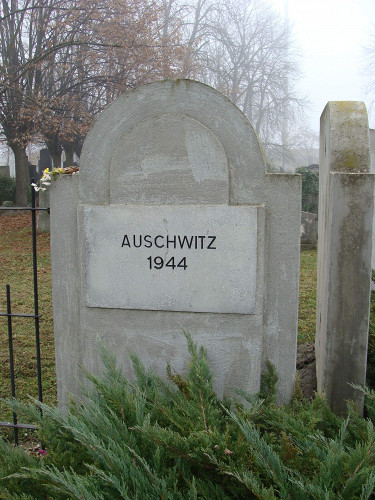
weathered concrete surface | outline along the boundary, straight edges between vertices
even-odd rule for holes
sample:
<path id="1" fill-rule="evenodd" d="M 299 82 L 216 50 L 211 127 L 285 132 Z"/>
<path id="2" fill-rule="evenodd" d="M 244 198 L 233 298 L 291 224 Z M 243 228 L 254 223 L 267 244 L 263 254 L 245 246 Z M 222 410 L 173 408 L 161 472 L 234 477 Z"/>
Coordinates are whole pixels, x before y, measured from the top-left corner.
<path id="1" fill-rule="evenodd" d="M 370 161 L 367 113 L 364 104 L 359 102 L 329 102 L 321 116 L 320 162 L 318 254 L 317 333 L 316 339 L 317 379 L 318 392 L 326 392 L 331 408 L 339 414 L 346 412 L 346 400 L 353 400 L 359 411 L 363 412 L 363 394 L 349 384 L 365 385 L 368 334 L 371 264 L 374 178 L 370 172 Z"/>
<path id="2" fill-rule="evenodd" d="M 44 210 L 39 212 L 38 211 L 37 222 L 38 229 L 43 231 L 50 232 L 50 214 Z M 50 207 L 50 189 L 46 189 L 46 191 L 39 191 L 39 207 L 48 208 Z"/>
<path id="3" fill-rule="evenodd" d="M 164 196 L 161 201 L 158 194 L 161 187 L 158 182 L 148 197 L 147 202 L 169 204 L 189 203 L 196 204 L 226 203 L 233 204 L 261 203 L 264 191 L 265 162 L 258 139 L 249 121 L 228 99 L 208 86 L 201 84 L 197 93 L 197 82 L 186 80 L 179 80 L 149 84 L 122 95 L 103 112 L 87 136 L 82 150 L 80 174 L 81 178 L 80 194 L 81 202 L 96 205 L 116 203 L 145 204 L 146 200 L 133 181 L 133 168 L 129 166 L 128 157 L 121 159 L 121 143 L 127 141 L 127 137 L 133 137 L 132 129 L 136 127 L 156 133 L 155 120 L 177 114 L 174 123 L 184 127 L 181 133 L 188 131 L 188 127 L 184 126 L 184 117 L 189 117 L 193 131 L 209 129 L 204 135 L 205 140 L 211 140 L 211 150 L 216 151 L 216 155 L 208 155 L 203 158 L 210 164 L 195 166 L 196 156 L 189 153 L 188 145 L 185 152 L 179 141 L 173 164 L 176 174 L 169 185 L 168 193 L 164 192 Z M 138 140 L 134 146 L 144 165 L 150 164 L 159 154 L 159 165 L 165 165 L 166 156 L 171 155 L 166 164 L 173 160 L 174 150 L 168 150 L 168 145 L 175 143 L 164 134 L 167 144 L 158 145 L 152 137 L 147 137 L 151 147 L 148 161 L 144 155 L 149 146 Z M 129 182 L 135 191 L 131 199 L 123 195 L 121 190 L 111 191 L 112 169 L 122 170 L 122 183 Z M 202 169 L 205 173 L 205 179 L 210 178 L 211 182 L 210 189 L 196 191 L 197 179 L 193 172 Z M 225 151 L 227 176 L 223 180 L 223 167 L 222 150 Z M 145 176 L 155 179 L 149 169 L 144 169 Z M 165 125 L 170 132 L 172 117 Z M 115 184 L 116 174 L 112 180 L 112 188 Z M 119 158 L 120 166 L 113 160 Z M 179 195 L 184 199 L 179 202 Z M 248 175 L 251 168 L 252 175 Z"/>
<path id="4" fill-rule="evenodd" d="M 51 216 L 51 237 L 57 249 L 67 226 L 71 245 L 79 245 L 73 252 L 58 252 L 53 269 L 53 279 L 59 282 L 60 297 L 53 306 L 63 310 L 55 313 L 55 337 L 60 339 L 61 352 L 57 355 L 66 362 L 57 369 L 58 378 L 70 377 L 59 385 L 58 399 L 66 401 L 68 393 L 77 391 L 72 379 L 82 380 L 78 364 L 96 373 L 100 366 L 96 343 L 98 335 L 116 355 L 119 363 L 127 374 L 131 373 L 128 351 L 136 352 L 147 366 L 164 376 L 167 361 L 178 371 L 186 372 L 188 359 L 186 345 L 181 326 L 190 332 L 196 342 L 208 349 L 208 359 L 214 374 L 214 386 L 219 396 L 231 394 L 236 386 L 255 394 L 259 389 L 261 371 L 267 358 L 273 363 L 279 375 L 277 390 L 279 402 L 288 402 L 293 390 L 295 371 L 298 298 L 301 194 L 301 178 L 297 175 L 267 174 L 261 147 L 252 126 L 238 108 L 221 94 L 202 84 L 190 81 L 164 81 L 144 86 L 121 96 L 101 114 L 85 141 L 81 157 L 78 199 L 70 204 L 77 207 L 76 216 L 67 217 L 63 211 L 56 210 Z M 252 207 L 256 216 L 256 230 L 252 237 L 256 250 L 254 257 L 256 273 L 255 291 L 252 296 L 252 313 L 199 312 L 171 311 L 164 307 L 157 310 L 110 308 L 104 302 L 93 307 L 86 304 L 87 252 L 95 252 L 95 248 L 87 248 L 88 227 L 85 221 L 85 212 L 92 207 L 124 210 L 138 206 L 141 213 L 145 206 L 155 206 L 155 212 L 166 205 L 173 214 L 173 207 L 222 207 L 223 213 L 230 208 Z M 51 196 L 61 196 L 65 185 L 58 179 Z M 65 306 L 64 293 L 68 294 L 70 305 L 74 295 L 74 308 Z M 65 274 L 63 259 L 74 259 Z M 206 279 L 205 273 L 215 272 L 208 267 L 202 271 L 201 282 Z M 66 316 L 75 324 L 67 333 Z M 73 349 L 69 349 L 70 339 L 76 335 L 80 338 L 71 342 Z M 74 280 L 73 290 L 67 290 L 72 285 L 68 280 Z"/>
<path id="5" fill-rule="evenodd" d="M 69 394 L 79 394 L 79 381 L 82 377 L 77 364 L 85 337 L 81 335 L 79 318 L 80 314 L 80 282 L 77 278 L 80 274 L 80 264 L 78 252 L 77 229 L 77 210 L 79 183 L 79 176 L 72 176 L 64 175 L 59 177 L 50 185 L 51 239 L 52 295 L 54 330 L 55 354 L 57 382 L 57 392 L 59 404 L 63 406 L 69 400 Z"/>
<path id="6" fill-rule="evenodd" d="M 252 206 L 185 206 L 150 206 L 112 205 L 107 207 L 93 206 L 84 208 L 84 230 L 86 242 L 85 262 L 86 268 L 86 304 L 92 307 L 150 310 L 252 314 L 255 310 L 257 237 L 257 208 Z"/>

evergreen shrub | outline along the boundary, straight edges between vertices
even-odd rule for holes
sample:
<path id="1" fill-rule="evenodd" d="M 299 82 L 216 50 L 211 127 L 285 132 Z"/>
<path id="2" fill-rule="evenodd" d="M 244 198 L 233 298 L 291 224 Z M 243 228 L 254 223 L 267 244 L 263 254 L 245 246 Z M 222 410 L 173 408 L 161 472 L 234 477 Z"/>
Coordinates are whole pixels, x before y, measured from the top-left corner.
<path id="1" fill-rule="evenodd" d="M 0 174 L 0 204 L 1 204 L 5 201 L 12 201 L 14 204 L 15 200 L 16 182 L 14 178 L 10 177 Z"/>
<path id="2" fill-rule="evenodd" d="M 318 195 L 319 191 L 319 173 L 302 167 L 296 168 L 296 173 L 302 174 L 302 211 L 309 212 L 315 212 L 317 207 L 311 202 L 311 195 Z"/>
<path id="3" fill-rule="evenodd" d="M 20 449 L 15 449 L 3 442 L 0 451 L 0 498 L 5 499 L 185 499 L 304 499 L 369 499 L 375 489 L 375 393 L 367 392 L 368 418 L 363 420 L 349 404 L 347 418 L 338 417 L 331 412 L 324 398 L 316 397 L 311 403 L 305 400 L 297 388 L 290 404 L 284 407 L 275 405 L 276 374 L 270 364 L 263 378 L 262 397 L 239 392 L 237 400 L 219 401 L 213 390 L 213 378 L 208 366 L 205 350 L 197 348 L 190 336 L 186 335 L 191 361 L 186 378 L 167 367 L 168 383 L 146 370 L 134 354 L 132 360 L 136 382 L 131 384 L 116 365 L 114 357 L 101 347 L 105 370 L 101 377 L 86 374 L 92 386 L 85 393 L 85 399 L 71 404 L 69 412 L 64 415 L 56 409 L 41 404 L 44 415 L 42 419 L 36 402 L 27 405 L 9 400 L 9 405 L 23 417 L 38 421 L 41 436 L 48 454 L 40 458 L 30 457 Z"/>

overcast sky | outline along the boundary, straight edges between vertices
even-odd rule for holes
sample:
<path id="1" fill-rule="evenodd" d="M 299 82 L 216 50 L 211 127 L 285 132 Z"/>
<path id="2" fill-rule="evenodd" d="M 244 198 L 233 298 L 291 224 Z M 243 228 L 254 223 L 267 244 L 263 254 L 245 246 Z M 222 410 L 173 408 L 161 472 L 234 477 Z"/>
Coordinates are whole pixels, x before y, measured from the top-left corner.
<path id="1" fill-rule="evenodd" d="M 284 14 L 287 5 L 288 16 L 294 30 L 296 45 L 301 55 L 300 65 L 303 75 L 300 87 L 301 91 L 311 102 L 309 113 L 309 122 L 313 130 L 318 132 L 321 113 L 326 103 L 331 100 L 363 100 L 369 108 L 371 100 L 365 91 L 366 79 L 361 73 L 365 60 L 363 47 L 369 44 L 369 37 L 372 32 L 375 36 L 375 0 L 269 0 L 272 6 Z M 370 126 L 375 129 L 375 112 L 371 112 Z"/>

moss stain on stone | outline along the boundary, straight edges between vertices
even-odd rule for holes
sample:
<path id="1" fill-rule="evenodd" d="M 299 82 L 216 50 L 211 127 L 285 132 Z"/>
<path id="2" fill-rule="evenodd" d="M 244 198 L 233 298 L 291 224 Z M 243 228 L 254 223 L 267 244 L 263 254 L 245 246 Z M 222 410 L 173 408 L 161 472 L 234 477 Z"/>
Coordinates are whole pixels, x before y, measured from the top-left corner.
<path id="1" fill-rule="evenodd" d="M 346 150 L 342 151 L 342 155 L 340 159 L 340 171 L 351 171 L 353 172 L 362 170 L 361 169 L 361 159 L 358 154 L 354 151 L 349 149 L 350 150 Z"/>
<path id="2" fill-rule="evenodd" d="M 333 162 L 331 171 L 346 172 L 368 172 L 370 164 L 368 142 L 368 136 L 365 135 L 368 129 L 368 124 L 366 108 L 362 102 L 354 101 L 338 101 L 329 103 L 333 112 L 332 121 L 333 130 L 332 145 Z"/>

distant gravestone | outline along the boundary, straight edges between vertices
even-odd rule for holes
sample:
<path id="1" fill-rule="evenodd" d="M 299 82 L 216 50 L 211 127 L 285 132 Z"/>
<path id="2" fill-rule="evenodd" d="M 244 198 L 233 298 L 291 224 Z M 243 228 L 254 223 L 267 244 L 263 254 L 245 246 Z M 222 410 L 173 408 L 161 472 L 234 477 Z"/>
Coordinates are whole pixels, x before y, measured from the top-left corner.
<path id="1" fill-rule="evenodd" d="M 38 181 L 40 177 L 37 171 L 37 169 L 36 165 L 30 164 L 30 162 L 28 166 L 29 170 L 29 176 L 30 182 L 33 178 L 36 182 Z"/>
<path id="2" fill-rule="evenodd" d="M 7 164 L 5 165 L 0 165 L 0 175 L 2 175 L 8 177 L 10 176 L 10 172 L 9 165 Z"/>
<path id="3" fill-rule="evenodd" d="M 305 250 L 310 249 L 316 248 L 317 244 L 318 236 L 318 219 L 317 214 L 301 211 L 301 249 Z"/>
<path id="4" fill-rule="evenodd" d="M 51 169 L 52 167 L 52 158 L 50 153 L 48 149 L 44 148 L 40 150 L 39 155 L 38 167 L 38 171 L 41 177 L 43 171 L 47 168 Z"/>
<path id="5" fill-rule="evenodd" d="M 222 95 L 209 87 L 193 81 L 164 81 L 144 86 L 121 96 L 103 112 L 88 135 L 83 148 L 79 176 L 63 176 L 51 185 L 51 243 L 55 340 L 58 398 L 65 403 L 69 393 L 79 393 L 80 365 L 95 373 L 100 365 L 96 342 L 98 335 L 114 354 L 127 374 L 131 372 L 128 351 L 136 352 L 146 366 L 163 375 L 168 361 L 177 371 L 187 371 L 187 349 L 181 327 L 189 331 L 197 343 L 207 348 L 209 362 L 214 374 L 214 386 L 219 396 L 231 393 L 235 387 L 254 393 L 259 390 L 261 372 L 267 358 L 273 363 L 279 375 L 277 387 L 278 400 L 285 402 L 291 397 L 295 375 L 299 268 L 301 189 L 301 176 L 267 173 L 261 147 L 252 126 L 238 108 Z"/>

